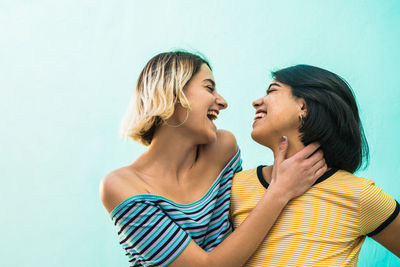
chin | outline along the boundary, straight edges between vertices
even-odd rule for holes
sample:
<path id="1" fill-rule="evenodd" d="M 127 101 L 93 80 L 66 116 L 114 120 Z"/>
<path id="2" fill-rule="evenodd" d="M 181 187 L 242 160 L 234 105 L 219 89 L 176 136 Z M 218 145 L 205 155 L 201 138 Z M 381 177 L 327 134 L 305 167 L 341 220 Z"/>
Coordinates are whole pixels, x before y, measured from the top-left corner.
<path id="1" fill-rule="evenodd" d="M 260 144 L 262 144 L 261 139 L 262 141 L 261 135 L 255 131 L 253 128 L 253 131 L 251 133 L 251 138 L 256 142 Z"/>
<path id="2" fill-rule="evenodd" d="M 263 146 L 268 147 L 269 147 L 268 142 L 266 142 L 268 139 L 268 137 L 267 137 L 261 133 L 253 129 L 253 131 L 251 133 L 251 138 L 256 142 Z"/>

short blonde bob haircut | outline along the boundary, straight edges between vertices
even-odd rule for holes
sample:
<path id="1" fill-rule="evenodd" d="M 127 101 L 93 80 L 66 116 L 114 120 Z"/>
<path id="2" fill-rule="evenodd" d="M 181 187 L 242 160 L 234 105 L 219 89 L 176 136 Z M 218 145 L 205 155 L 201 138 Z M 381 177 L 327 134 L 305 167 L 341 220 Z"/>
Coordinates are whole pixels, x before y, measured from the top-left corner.
<path id="1" fill-rule="evenodd" d="M 202 64 L 206 64 L 211 69 L 210 65 L 204 57 L 184 51 L 174 51 L 170 52 L 161 53 L 153 57 L 145 66 L 138 78 L 135 92 L 132 98 L 121 125 L 121 136 L 125 138 L 130 137 L 134 140 L 145 145 L 150 145 L 156 130 L 161 125 L 173 115 L 175 109 L 175 105 L 178 101 L 182 106 L 190 111 L 191 106 L 183 91 L 185 87 L 191 79 L 200 69 Z"/>

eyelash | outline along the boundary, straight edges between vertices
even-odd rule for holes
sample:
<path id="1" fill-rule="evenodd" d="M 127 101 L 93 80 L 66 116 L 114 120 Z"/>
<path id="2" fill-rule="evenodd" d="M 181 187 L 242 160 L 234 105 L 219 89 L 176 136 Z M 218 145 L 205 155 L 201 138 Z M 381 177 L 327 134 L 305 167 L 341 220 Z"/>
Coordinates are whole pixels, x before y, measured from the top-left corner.
<path id="1" fill-rule="evenodd" d="M 209 92 L 214 92 L 215 89 L 211 86 L 205 86 L 211 91 Z"/>
<path id="2" fill-rule="evenodd" d="M 267 95 L 272 92 L 277 90 L 272 89 L 268 89 L 266 92 Z"/>

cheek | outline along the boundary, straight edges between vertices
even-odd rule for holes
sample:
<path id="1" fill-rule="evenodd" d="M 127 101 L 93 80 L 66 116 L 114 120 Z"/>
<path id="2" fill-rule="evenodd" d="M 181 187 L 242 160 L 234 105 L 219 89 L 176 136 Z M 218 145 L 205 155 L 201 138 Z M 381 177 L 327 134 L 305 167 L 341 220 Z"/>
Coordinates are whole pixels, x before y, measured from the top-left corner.
<path id="1" fill-rule="evenodd" d="M 299 120 L 297 116 L 297 112 L 290 106 L 282 104 L 269 109 L 265 120 L 262 126 L 263 130 L 271 131 L 275 131 L 279 132 L 288 130 L 297 129 Z"/>
<path id="2" fill-rule="evenodd" d="M 298 111 L 299 109 L 297 108 L 298 104 L 294 102 L 287 99 L 285 99 L 281 101 L 276 101 L 272 103 L 271 104 L 269 109 L 268 107 L 268 114 L 271 113 L 276 118 L 283 119 L 286 121 L 292 121 L 297 118 L 299 112 Z"/>

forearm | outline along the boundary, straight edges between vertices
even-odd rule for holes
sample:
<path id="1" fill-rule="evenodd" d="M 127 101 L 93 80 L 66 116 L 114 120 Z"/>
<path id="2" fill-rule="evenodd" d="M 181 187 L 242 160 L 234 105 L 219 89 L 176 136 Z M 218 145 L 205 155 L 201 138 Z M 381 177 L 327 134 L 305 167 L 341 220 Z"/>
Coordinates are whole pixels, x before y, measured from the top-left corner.
<path id="1" fill-rule="evenodd" d="M 270 188 L 260 200 L 253 210 L 238 228 L 219 245 L 215 249 L 208 253 L 207 258 L 208 266 L 242 266 L 247 261 L 264 239 L 274 223 L 289 200 L 277 191 Z"/>
<path id="2" fill-rule="evenodd" d="M 272 174 L 272 179 L 268 189 L 253 210 L 239 227 L 220 244 L 210 252 L 205 251 L 192 240 L 180 255 L 171 264 L 171 266 L 240 266 L 244 265 L 264 239 L 289 200 L 304 193 L 315 181 L 319 177 L 326 171 L 326 165 L 323 159 L 321 152 L 317 151 L 318 145 L 314 144 L 309 145 L 290 159 L 284 160 L 284 156 L 288 145 L 287 140 L 285 139 L 275 160 L 275 164 Z"/>
<path id="3" fill-rule="evenodd" d="M 380 243 L 382 245 L 398 257 L 400 258 L 400 215 L 396 215 L 398 216 L 384 229 L 379 233 L 377 235 L 373 236 L 373 239 Z"/>

